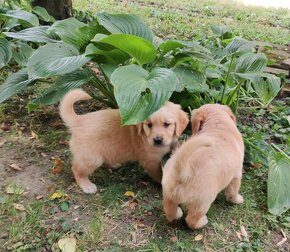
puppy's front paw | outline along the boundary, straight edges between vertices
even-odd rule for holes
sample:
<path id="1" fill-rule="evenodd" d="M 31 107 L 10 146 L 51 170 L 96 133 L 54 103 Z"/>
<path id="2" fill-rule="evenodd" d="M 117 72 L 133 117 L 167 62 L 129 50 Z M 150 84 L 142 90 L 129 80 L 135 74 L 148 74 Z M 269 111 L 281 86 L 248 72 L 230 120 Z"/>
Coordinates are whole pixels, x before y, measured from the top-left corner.
<path id="1" fill-rule="evenodd" d="M 177 220 L 179 219 L 183 216 L 183 212 L 181 208 L 179 207 L 178 206 L 177 211 L 175 219 Z"/>
<path id="2" fill-rule="evenodd" d="M 97 192 L 97 188 L 95 184 L 91 182 L 88 182 L 84 184 L 80 184 L 81 189 L 86 193 L 89 194 L 93 194 Z"/>
<path id="3" fill-rule="evenodd" d="M 242 204 L 244 201 L 243 196 L 239 194 L 237 194 L 237 195 L 229 197 L 226 199 L 229 201 L 236 204 Z"/>

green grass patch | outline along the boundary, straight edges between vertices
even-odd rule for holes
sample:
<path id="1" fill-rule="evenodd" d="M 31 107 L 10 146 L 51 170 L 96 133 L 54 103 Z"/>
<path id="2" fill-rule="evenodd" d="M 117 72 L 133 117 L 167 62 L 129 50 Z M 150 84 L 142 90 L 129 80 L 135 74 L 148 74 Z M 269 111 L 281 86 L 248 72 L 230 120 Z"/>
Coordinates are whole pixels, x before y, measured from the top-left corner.
<path id="1" fill-rule="evenodd" d="M 164 38 L 190 39 L 194 37 L 201 37 L 211 32 L 210 27 L 211 23 L 228 25 L 236 34 L 251 40 L 260 40 L 284 45 L 289 43 L 290 39 L 289 29 L 290 25 L 290 11 L 286 9 L 255 7 L 246 6 L 232 1 L 215 1 L 211 0 L 201 1 L 193 1 L 195 0 L 185 1 L 180 0 L 174 1 L 166 1 L 162 0 L 154 1 L 120 1 L 112 0 L 108 1 L 100 0 L 102 1 L 88 0 L 86 1 L 74 0 L 73 5 L 75 9 L 84 11 L 91 11 L 92 13 L 104 11 L 111 13 L 131 13 L 140 17 L 147 23 L 157 36 Z"/>

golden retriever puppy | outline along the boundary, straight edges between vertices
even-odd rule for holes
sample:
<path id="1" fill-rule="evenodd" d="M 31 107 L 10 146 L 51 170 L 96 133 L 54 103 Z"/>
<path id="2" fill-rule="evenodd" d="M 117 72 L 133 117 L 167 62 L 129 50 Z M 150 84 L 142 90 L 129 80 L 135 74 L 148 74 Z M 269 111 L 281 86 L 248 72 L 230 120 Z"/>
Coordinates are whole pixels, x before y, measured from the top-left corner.
<path id="1" fill-rule="evenodd" d="M 70 148 L 73 156 L 72 165 L 72 170 L 76 181 L 85 193 L 95 193 L 97 189 L 96 185 L 91 182 L 88 177 L 99 167 L 103 165 L 107 165 L 111 167 L 116 167 L 125 162 L 130 161 L 138 161 L 148 173 L 154 181 L 161 183 L 162 172 L 160 165 L 163 156 L 170 151 L 172 145 L 176 145 L 178 138 L 187 126 L 189 120 L 187 114 L 181 110 L 180 106 L 170 102 L 168 102 L 161 108 L 150 116 L 150 118 L 144 122 L 137 125 L 121 126 L 120 110 L 116 109 L 108 109 L 81 115 L 77 115 L 74 111 L 73 104 L 80 100 L 86 100 L 91 98 L 87 93 L 80 89 L 75 89 L 66 94 L 60 104 L 60 115 L 65 123 L 71 131 Z"/>
<path id="2" fill-rule="evenodd" d="M 208 222 L 206 214 L 211 204 L 215 199 L 218 193 L 225 189 L 225 195 L 227 200 L 238 204 L 243 202 L 243 197 L 239 194 L 239 190 L 242 176 L 242 172 L 244 153 L 244 146 L 242 137 L 236 126 L 236 119 L 229 107 L 223 105 L 213 104 L 207 104 L 192 112 L 192 131 L 193 135 L 178 149 L 174 153 L 165 165 L 163 169 L 162 188 L 163 186 L 163 205 L 166 217 L 169 222 L 180 218 L 183 214 L 179 204 L 184 204 L 188 211 L 186 222 L 191 229 L 195 229 L 203 227 Z"/>

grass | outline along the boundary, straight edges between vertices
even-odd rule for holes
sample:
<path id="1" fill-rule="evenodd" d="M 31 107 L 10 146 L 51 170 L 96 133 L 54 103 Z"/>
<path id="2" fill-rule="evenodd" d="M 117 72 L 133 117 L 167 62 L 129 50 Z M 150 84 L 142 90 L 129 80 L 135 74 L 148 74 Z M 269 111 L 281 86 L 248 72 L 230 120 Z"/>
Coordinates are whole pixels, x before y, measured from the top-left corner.
<path id="1" fill-rule="evenodd" d="M 0 144 L 3 139 L 7 141 L 1 148 L 0 158 L 4 168 L 0 173 L 4 185 L 0 194 L 0 251 L 60 251 L 57 245 L 58 240 L 63 237 L 72 236 L 77 237 L 77 251 L 169 251 L 262 251 L 290 251 L 289 240 L 279 248 L 276 244 L 282 240 L 281 228 L 289 235 L 290 225 L 290 215 L 289 211 L 281 216 L 270 215 L 267 210 L 267 168 L 259 164 L 258 156 L 248 152 L 245 161 L 245 171 L 242 183 L 241 193 L 245 199 L 245 203 L 241 205 L 232 205 L 227 202 L 221 193 L 208 212 L 209 223 L 204 229 L 190 231 L 183 220 L 172 224 L 167 224 L 162 209 L 160 186 L 154 184 L 137 164 L 127 164 L 117 170 L 110 171 L 105 169 L 93 173 L 92 180 L 98 186 L 98 193 L 94 195 L 84 195 L 73 181 L 70 169 L 68 147 L 62 144 L 68 135 L 57 114 L 57 106 L 41 108 L 32 113 L 27 113 L 26 104 L 28 98 L 25 94 L 0 105 L 0 126 L 3 121 L 11 123 L 11 130 L 7 132 L 0 131 Z M 154 31 L 159 37 L 188 39 L 208 33 L 210 23 L 227 24 L 237 33 L 251 39 L 258 39 L 284 45 L 290 41 L 289 28 L 289 13 L 285 10 L 269 10 L 261 8 L 244 7 L 226 2 L 218 3 L 214 1 L 167 1 L 161 0 L 153 1 L 82 1 L 77 0 L 73 1 L 75 7 L 83 10 L 133 13 L 140 16 Z M 241 111 L 240 128 L 244 135 L 253 139 L 262 139 L 275 142 L 283 151 L 290 152 L 289 123 L 289 100 L 285 99 L 274 103 L 270 109 L 245 108 Z M 8 165 L 16 160 L 23 168 L 23 173 L 28 171 L 30 162 L 36 165 L 43 171 L 43 177 L 36 177 L 34 183 L 44 178 L 45 182 L 38 190 L 42 197 L 38 199 L 30 193 L 7 195 L 5 191 L 7 179 L 16 179 L 21 172 L 9 170 Z M 63 171 L 57 175 L 52 175 L 53 157 L 61 158 L 65 163 Z M 54 200 L 49 198 L 56 190 L 68 195 Z M 14 204 L 23 204 L 25 211 L 16 210 Z M 128 197 L 123 194 L 128 191 L 134 192 L 135 197 Z M 37 139 L 31 139 L 31 132 L 37 133 Z M 241 228 L 246 230 L 248 236 L 242 235 Z M 199 234 L 203 235 L 201 240 L 195 239 Z"/>
<path id="2" fill-rule="evenodd" d="M 206 227 L 200 230 L 192 231 L 187 228 L 184 221 L 180 221 L 171 225 L 167 224 L 162 210 L 160 186 L 153 184 L 144 171 L 134 164 L 128 164 L 119 169 L 112 172 L 106 169 L 96 171 L 91 179 L 97 184 L 99 192 L 95 195 L 83 195 L 71 180 L 69 166 L 65 167 L 63 172 L 55 178 L 48 169 L 45 177 L 46 183 L 54 185 L 50 192 L 45 191 L 43 198 L 38 200 L 25 194 L 19 195 L 12 195 L 0 194 L 0 220 L 1 226 L 5 227 L 1 232 L 2 237 L 4 233 L 4 248 L 14 251 L 33 251 L 41 249 L 48 252 L 53 247 L 57 252 L 57 242 L 61 237 L 72 235 L 77 238 L 78 251 L 140 251 L 277 251 L 276 242 L 281 241 L 280 231 L 281 227 L 286 233 L 289 229 L 289 213 L 279 217 L 273 216 L 267 213 L 266 196 L 266 182 L 267 170 L 262 167 L 256 170 L 246 165 L 246 172 L 244 176 L 241 191 L 245 198 L 245 203 L 241 205 L 233 205 L 226 202 L 223 194 L 219 195 L 208 213 L 209 223 Z M 53 191 L 60 191 L 68 195 L 52 201 L 50 197 Z M 14 208 L 14 203 L 19 203 L 25 205 L 26 211 L 20 212 Z M 245 227 L 248 237 L 238 238 L 237 233 L 241 233 L 241 226 Z M 68 202 L 68 208 L 65 212 L 61 210 L 61 202 Z M 134 198 L 124 196 L 125 191 L 131 191 L 135 194 Z M 202 240 L 196 242 L 195 237 L 200 234 L 204 235 Z M 62 152 L 67 148 L 59 146 L 57 151 Z M 48 153 L 52 153 L 51 148 L 47 147 Z M 280 240 L 273 240 L 276 235 Z M 24 145 L 20 151 L 25 151 Z"/>
<path id="3" fill-rule="evenodd" d="M 251 40 L 258 40 L 285 45 L 289 43 L 290 39 L 290 35 L 289 31 L 290 25 L 290 11 L 286 9 L 269 9 L 261 7 L 246 7 L 239 3 L 230 0 L 224 1 L 216 1 L 212 0 L 198 1 L 195 0 L 185 1 L 180 0 L 170 1 L 159 0 L 155 1 L 122 1 L 112 0 L 106 1 L 102 0 L 98 1 L 92 0 L 74 0 L 73 5 L 77 10 L 90 11 L 93 13 L 105 11 L 111 13 L 132 13 L 142 18 L 150 27 L 156 35 L 162 38 L 170 38 L 187 39 L 198 38 L 210 33 L 210 24 L 214 23 L 219 25 L 223 24 L 228 26 L 238 35 Z"/>

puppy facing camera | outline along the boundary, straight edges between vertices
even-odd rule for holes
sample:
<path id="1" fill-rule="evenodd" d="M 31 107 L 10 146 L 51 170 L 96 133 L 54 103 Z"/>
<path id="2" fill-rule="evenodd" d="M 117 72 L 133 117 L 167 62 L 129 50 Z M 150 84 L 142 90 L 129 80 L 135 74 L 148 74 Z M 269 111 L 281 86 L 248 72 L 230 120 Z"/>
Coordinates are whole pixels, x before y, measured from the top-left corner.
<path id="1" fill-rule="evenodd" d="M 105 165 L 111 167 L 115 167 L 123 163 L 130 161 L 138 161 L 141 166 L 145 169 L 153 180 L 159 183 L 161 182 L 162 174 L 160 164 L 164 155 L 177 145 L 178 138 L 186 127 L 189 120 L 187 114 L 183 112 L 180 106 L 171 102 L 166 102 L 165 105 L 155 112 L 145 121 L 136 125 L 130 125 L 121 127 L 121 118 L 119 109 L 106 109 L 82 115 L 77 115 L 73 108 L 73 104 L 80 100 L 87 100 L 91 98 L 86 92 L 80 89 L 75 89 L 66 94 L 60 104 L 60 114 L 63 120 L 71 132 L 71 138 L 69 143 L 72 154 L 72 170 L 76 181 L 81 188 L 86 193 L 95 193 L 97 189 L 96 185 L 89 180 L 89 175 L 93 173 L 98 167 Z"/>
<path id="2" fill-rule="evenodd" d="M 192 229 L 198 229 L 209 223 L 206 215 L 212 203 L 215 199 L 218 193 L 225 189 L 225 196 L 228 201 L 238 204 L 243 203 L 243 198 L 239 193 L 242 175 L 242 171 L 244 154 L 244 146 L 242 137 L 236 125 L 236 119 L 229 107 L 223 105 L 213 104 L 207 104 L 193 111 L 191 116 L 192 130 L 192 136 L 174 152 L 163 168 L 162 189 L 163 187 L 163 206 L 166 217 L 169 222 L 180 218 L 183 214 L 179 204 L 183 204 L 187 209 L 186 224 Z"/>

